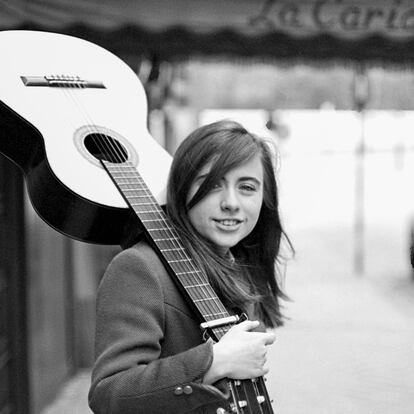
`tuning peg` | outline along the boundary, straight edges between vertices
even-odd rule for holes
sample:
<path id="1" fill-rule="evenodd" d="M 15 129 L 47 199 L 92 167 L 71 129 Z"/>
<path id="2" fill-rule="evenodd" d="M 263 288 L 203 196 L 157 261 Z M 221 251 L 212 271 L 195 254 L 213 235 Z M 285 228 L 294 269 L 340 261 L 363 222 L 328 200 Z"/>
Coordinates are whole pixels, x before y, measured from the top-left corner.
<path id="1" fill-rule="evenodd" d="M 258 403 L 261 404 L 265 402 L 265 397 L 261 395 L 258 395 L 257 398 Z"/>
<path id="2" fill-rule="evenodd" d="M 230 404 L 232 412 L 234 413 L 238 413 L 240 411 L 237 409 L 242 408 L 244 408 L 248 406 L 248 405 L 247 401 L 243 400 L 241 400 L 237 402 L 237 407 L 235 402 Z"/>

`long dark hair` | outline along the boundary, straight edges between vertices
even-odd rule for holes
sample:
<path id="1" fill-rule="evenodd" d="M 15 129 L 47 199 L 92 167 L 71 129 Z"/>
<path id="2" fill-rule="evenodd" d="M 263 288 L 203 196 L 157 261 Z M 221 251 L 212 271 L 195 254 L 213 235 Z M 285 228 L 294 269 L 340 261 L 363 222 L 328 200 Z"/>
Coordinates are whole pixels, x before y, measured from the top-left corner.
<path id="1" fill-rule="evenodd" d="M 282 291 L 278 279 L 276 264 L 279 258 L 280 245 L 283 236 L 290 243 L 282 228 L 278 208 L 278 195 L 273 163 L 274 157 L 268 143 L 248 131 L 241 125 L 233 121 L 224 120 L 198 128 L 185 139 L 176 151 L 169 176 L 167 196 L 167 213 L 177 228 L 184 244 L 198 265 L 206 272 L 213 287 L 229 308 L 244 310 L 252 303 L 257 316 L 269 327 L 283 325 L 283 317 L 280 308 L 279 298 L 288 299 Z M 213 186 L 229 171 L 252 159 L 257 153 L 261 155 L 264 174 L 263 202 L 257 224 L 250 234 L 231 249 L 235 263 L 220 255 L 214 247 L 194 229 L 188 217 L 188 211 L 210 192 Z M 188 201 L 189 190 L 199 171 L 209 162 L 213 163 L 207 176 L 193 197 Z"/>

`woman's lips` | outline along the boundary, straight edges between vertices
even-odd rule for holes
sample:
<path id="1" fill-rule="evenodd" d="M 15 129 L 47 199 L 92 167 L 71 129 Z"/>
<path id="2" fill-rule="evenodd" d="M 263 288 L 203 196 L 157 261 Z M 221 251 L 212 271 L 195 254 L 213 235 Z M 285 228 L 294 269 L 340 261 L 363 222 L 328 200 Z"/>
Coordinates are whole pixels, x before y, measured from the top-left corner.
<path id="1" fill-rule="evenodd" d="M 244 220 L 236 219 L 213 219 L 216 224 L 217 222 L 217 224 L 220 229 L 227 230 L 235 230 L 240 226 L 243 221 Z"/>

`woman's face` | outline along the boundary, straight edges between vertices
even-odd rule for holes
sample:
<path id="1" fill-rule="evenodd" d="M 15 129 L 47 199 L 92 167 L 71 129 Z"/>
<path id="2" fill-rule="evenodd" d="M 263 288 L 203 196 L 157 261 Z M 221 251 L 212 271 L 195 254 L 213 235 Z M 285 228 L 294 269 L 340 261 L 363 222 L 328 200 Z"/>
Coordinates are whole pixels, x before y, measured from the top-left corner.
<path id="1" fill-rule="evenodd" d="M 190 222 L 201 235 L 215 245 L 221 253 L 226 253 L 228 249 L 234 246 L 251 232 L 257 223 L 263 200 L 263 166 L 259 153 L 251 160 L 227 172 L 206 196 L 190 209 L 188 213 Z M 191 185 L 187 200 L 189 202 L 204 180 L 211 168 L 211 163 L 208 163 L 199 173 Z"/>

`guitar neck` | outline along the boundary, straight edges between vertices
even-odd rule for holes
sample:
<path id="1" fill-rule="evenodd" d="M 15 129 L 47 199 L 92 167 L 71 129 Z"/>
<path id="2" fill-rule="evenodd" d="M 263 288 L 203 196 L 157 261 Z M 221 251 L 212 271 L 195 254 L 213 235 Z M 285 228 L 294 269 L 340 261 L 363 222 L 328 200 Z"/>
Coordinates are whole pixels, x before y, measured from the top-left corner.
<path id="1" fill-rule="evenodd" d="M 229 317 L 230 315 L 210 284 L 207 276 L 195 263 L 184 246 L 175 228 L 148 188 L 140 174 L 132 164 L 128 162 L 118 164 L 102 161 L 103 165 L 123 196 L 142 224 L 150 239 L 168 266 L 193 305 L 197 310 L 202 320 L 206 322 Z M 222 327 L 210 329 L 219 340 L 229 328 Z"/>

